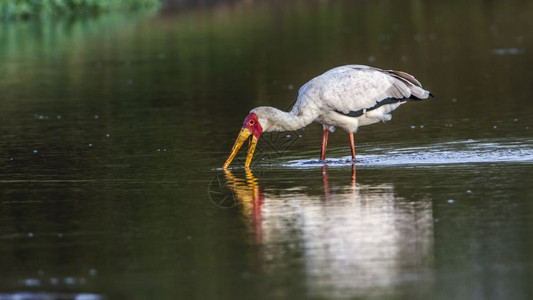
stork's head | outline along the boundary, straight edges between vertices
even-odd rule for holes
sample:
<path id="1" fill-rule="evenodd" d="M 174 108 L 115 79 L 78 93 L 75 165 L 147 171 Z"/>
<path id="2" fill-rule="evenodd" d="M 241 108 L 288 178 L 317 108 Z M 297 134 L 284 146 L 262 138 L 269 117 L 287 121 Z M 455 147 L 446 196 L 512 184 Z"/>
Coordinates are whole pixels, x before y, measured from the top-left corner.
<path id="1" fill-rule="evenodd" d="M 256 114 L 252 112 L 245 119 L 241 130 L 237 138 L 229 156 L 222 169 L 227 169 L 227 168 L 245 141 L 250 138 L 249 148 L 245 165 L 246 169 L 249 167 L 259 138 L 263 130 L 261 125 Z"/>

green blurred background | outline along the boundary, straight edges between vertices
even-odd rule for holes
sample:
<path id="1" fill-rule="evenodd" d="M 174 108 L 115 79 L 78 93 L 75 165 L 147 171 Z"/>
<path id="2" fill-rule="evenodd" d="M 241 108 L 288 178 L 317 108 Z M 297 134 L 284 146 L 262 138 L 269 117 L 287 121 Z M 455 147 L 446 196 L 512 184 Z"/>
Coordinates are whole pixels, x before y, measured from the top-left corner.
<path id="1" fill-rule="evenodd" d="M 96 13 L 111 11 L 120 11 L 133 10 L 151 7 L 157 7 L 161 5 L 161 0 L 72 0 L 2 0 L 0 3 L 0 18 L 5 19 L 35 18 L 66 15 L 78 15 Z"/>

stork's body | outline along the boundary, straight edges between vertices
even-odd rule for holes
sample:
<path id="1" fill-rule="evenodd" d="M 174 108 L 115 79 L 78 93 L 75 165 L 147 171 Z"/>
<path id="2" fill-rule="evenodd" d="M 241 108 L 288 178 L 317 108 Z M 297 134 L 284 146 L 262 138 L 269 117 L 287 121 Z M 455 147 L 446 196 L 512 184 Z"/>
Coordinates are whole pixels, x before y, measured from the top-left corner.
<path id="1" fill-rule="evenodd" d="M 324 161 L 328 131 L 333 131 L 334 127 L 339 127 L 349 132 L 353 159 L 355 159 L 353 136 L 360 126 L 368 125 L 382 121 L 389 121 L 391 117 L 391 112 L 409 100 L 422 100 L 428 98 L 432 93 L 423 89 L 420 83 L 412 76 L 404 72 L 380 69 L 362 65 L 347 65 L 332 69 L 312 79 L 300 88 L 297 101 L 289 113 L 272 107 L 258 107 L 252 110 L 245 120 L 242 130 L 224 167 L 228 166 L 244 141 L 253 133 L 252 140 L 245 166 L 249 166 L 259 135 L 264 131 L 286 131 L 299 129 L 313 122 L 321 123 L 324 129 L 321 156 Z"/>

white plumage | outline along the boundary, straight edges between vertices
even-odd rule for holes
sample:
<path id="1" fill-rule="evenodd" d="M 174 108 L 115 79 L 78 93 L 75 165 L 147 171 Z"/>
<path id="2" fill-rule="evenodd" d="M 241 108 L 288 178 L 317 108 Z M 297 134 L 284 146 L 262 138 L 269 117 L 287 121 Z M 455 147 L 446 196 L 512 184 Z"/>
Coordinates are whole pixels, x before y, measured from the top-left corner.
<path id="1" fill-rule="evenodd" d="M 429 98 L 430 92 L 422 89 L 421 84 L 412 76 L 403 72 L 380 69 L 362 65 L 347 65 L 332 69 L 314 78 L 302 86 L 299 91 L 299 96 L 297 101 L 290 112 L 286 113 L 271 107 L 261 107 L 255 108 L 250 112 L 256 114 L 264 131 L 274 131 L 295 130 L 303 127 L 314 121 L 330 127 L 339 127 L 349 132 L 356 132 L 359 126 L 369 125 L 381 121 L 389 121 L 391 117 L 390 113 L 411 98 L 424 99 Z M 381 101 L 390 98 L 401 100 L 396 103 L 383 105 L 373 110 L 369 110 Z M 354 111 L 365 110 L 361 116 L 354 117 L 346 115 Z"/>
<path id="2" fill-rule="evenodd" d="M 422 88 L 420 82 L 410 74 L 401 71 L 387 70 L 361 65 L 347 65 L 334 68 L 312 79 L 300 88 L 298 99 L 289 113 L 272 107 L 259 107 L 252 109 L 242 128 L 250 131 L 257 139 L 262 131 L 280 131 L 297 130 L 313 122 L 322 123 L 324 128 L 321 159 L 325 159 L 328 131 L 333 131 L 334 127 L 339 127 L 349 132 L 353 159 L 355 159 L 353 136 L 360 126 L 368 125 L 382 121 L 388 121 L 392 118 L 390 113 L 409 100 L 422 100 L 432 96 L 430 92 Z M 237 142 L 231 154 L 224 167 L 227 167 L 240 146 L 236 150 Z M 246 166 L 250 163 L 253 150 L 248 155 Z M 256 119 L 259 126 L 254 123 Z"/>

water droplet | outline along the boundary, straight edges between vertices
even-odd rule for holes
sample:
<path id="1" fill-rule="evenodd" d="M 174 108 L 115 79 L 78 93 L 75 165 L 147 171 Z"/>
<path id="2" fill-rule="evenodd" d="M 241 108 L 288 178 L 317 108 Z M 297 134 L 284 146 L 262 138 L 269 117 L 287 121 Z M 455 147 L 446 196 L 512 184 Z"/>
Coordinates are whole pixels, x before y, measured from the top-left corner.
<path id="1" fill-rule="evenodd" d="M 63 238 L 64 235 L 62 233 L 58 233 L 57 236 L 59 238 Z"/>
<path id="2" fill-rule="evenodd" d="M 89 142 L 88 147 L 93 147 L 93 145 L 94 144 L 90 143 Z"/>
<path id="3" fill-rule="evenodd" d="M 414 129 L 417 127 L 414 125 L 413 125 L 409 128 Z"/>
<path id="4" fill-rule="evenodd" d="M 450 199 L 446 202 L 450 203 L 454 203 L 456 201 L 454 199 Z"/>
<path id="5" fill-rule="evenodd" d="M 68 285 L 72 285 L 75 284 L 76 280 L 75 278 L 71 277 L 65 277 L 64 279 L 64 283 Z"/>
<path id="6" fill-rule="evenodd" d="M 285 136 L 287 137 L 286 138 L 290 139 L 291 137 L 291 135 L 289 134 Z"/>
<path id="7" fill-rule="evenodd" d="M 110 137 L 110 134 L 108 133 L 107 132 L 106 137 Z"/>
<path id="8" fill-rule="evenodd" d="M 498 128 L 497 125 L 494 125 L 493 127 L 494 129 Z"/>
<path id="9" fill-rule="evenodd" d="M 34 236 L 35 235 L 31 232 L 30 232 L 26 235 L 30 238 L 33 238 Z"/>
<path id="10" fill-rule="evenodd" d="M 518 119 L 516 118 L 515 117 L 514 122 L 518 122 Z"/>
<path id="11" fill-rule="evenodd" d="M 455 102 L 453 103 L 457 102 L 457 98 L 452 98 L 452 102 Z"/>
<path id="12" fill-rule="evenodd" d="M 420 128 L 424 128 L 424 125 L 420 125 Z"/>
<path id="13" fill-rule="evenodd" d="M 376 61 L 374 60 L 376 60 L 374 56 L 369 56 L 368 58 L 368 62 L 372 63 Z"/>
<path id="14" fill-rule="evenodd" d="M 59 120 L 63 117 L 61 115 L 57 115 L 56 118 L 57 119 Z"/>
<path id="15" fill-rule="evenodd" d="M 90 269 L 89 271 L 89 275 L 94 276 L 98 275 L 97 274 L 97 270 L 95 269 Z"/>
<path id="16" fill-rule="evenodd" d="M 466 193 L 471 194 L 472 194 L 472 191 L 471 190 L 467 190 Z"/>
<path id="17" fill-rule="evenodd" d="M 293 90 L 294 88 L 295 87 L 291 84 L 289 84 L 287 88 L 290 90 Z"/>
<path id="18" fill-rule="evenodd" d="M 49 279 L 49 283 L 52 285 L 56 285 L 60 282 L 59 281 L 57 278 L 53 277 Z"/>
<path id="19" fill-rule="evenodd" d="M 94 115 L 94 119 L 99 119 L 99 115 Z"/>

